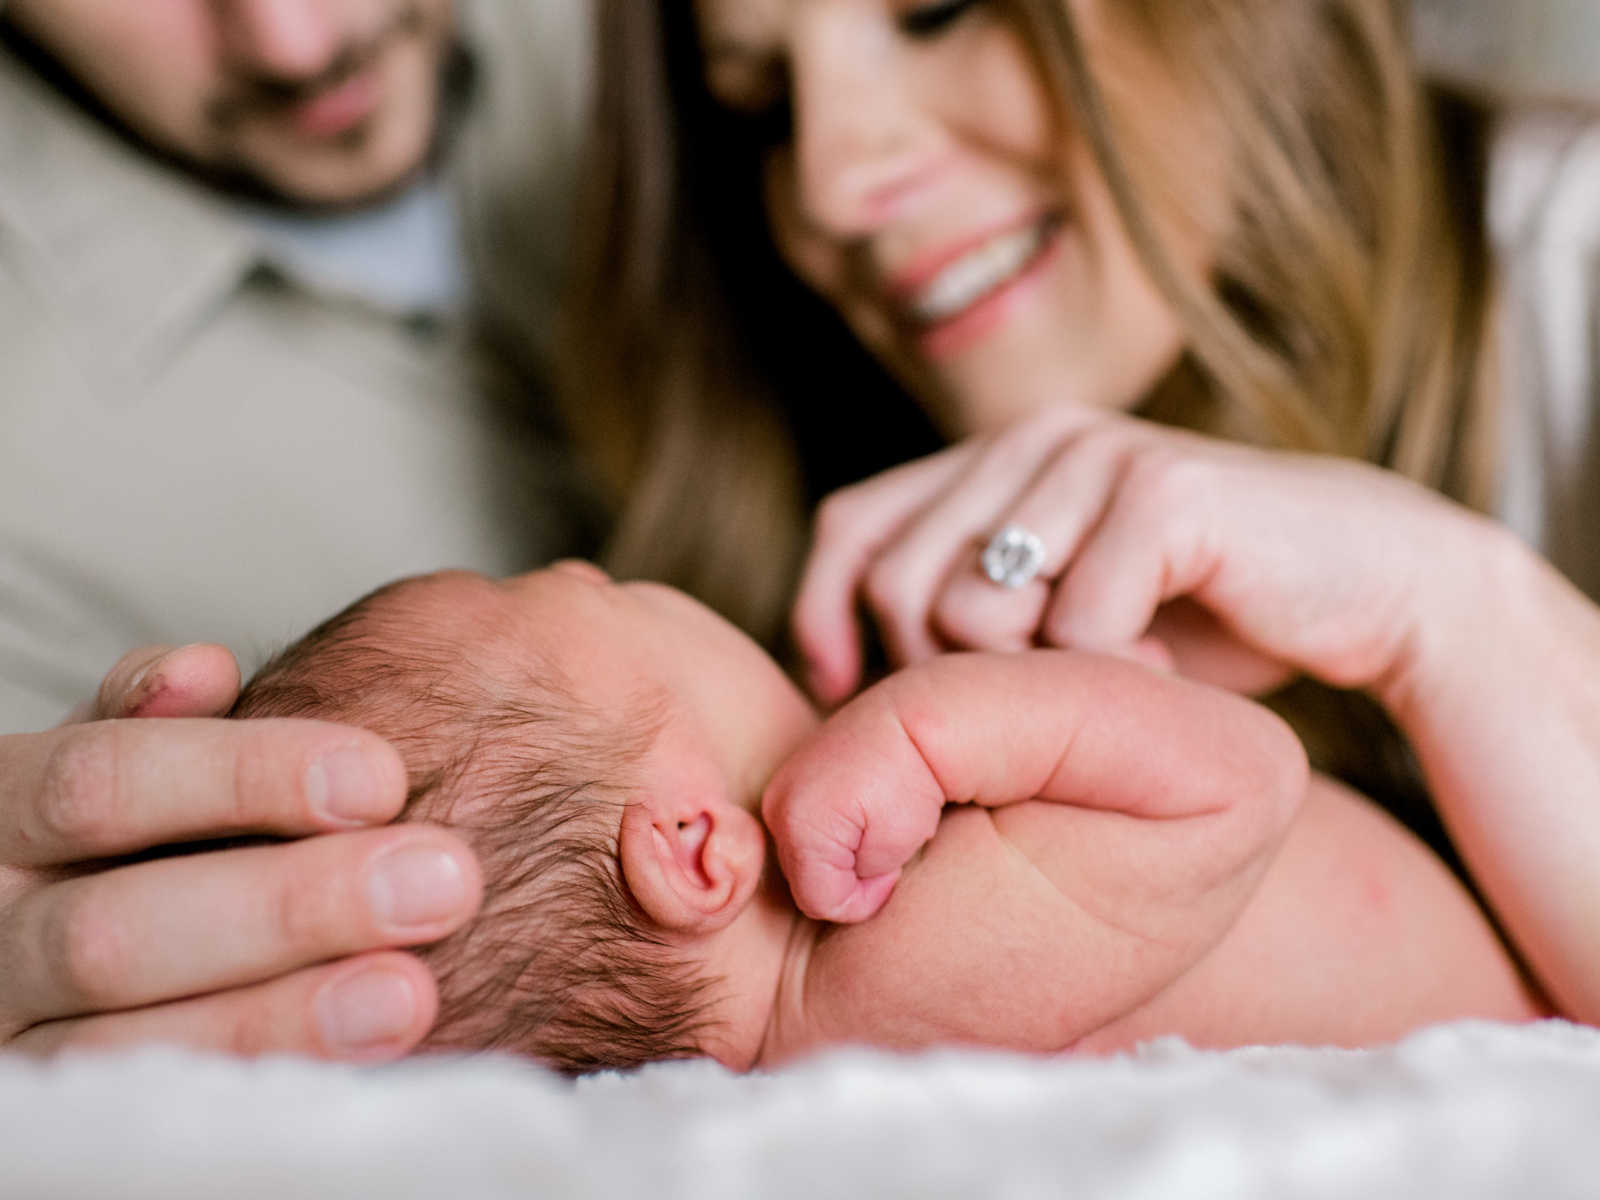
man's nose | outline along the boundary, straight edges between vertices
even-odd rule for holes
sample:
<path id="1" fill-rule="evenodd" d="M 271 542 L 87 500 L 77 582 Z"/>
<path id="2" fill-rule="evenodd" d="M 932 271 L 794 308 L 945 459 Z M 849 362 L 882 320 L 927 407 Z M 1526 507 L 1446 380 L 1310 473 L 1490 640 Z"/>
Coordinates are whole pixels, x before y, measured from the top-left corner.
<path id="1" fill-rule="evenodd" d="M 840 25 L 812 30 L 803 45 L 797 45 L 791 57 L 795 168 L 799 207 L 805 219 L 820 230 L 842 238 L 866 236 L 893 218 L 932 176 L 938 153 L 938 125 L 917 94 L 892 37 Z"/>
<path id="2" fill-rule="evenodd" d="M 289 80 L 313 77 L 330 67 L 345 41 L 337 17 L 337 6 L 326 0 L 224 0 L 220 6 L 220 24 L 228 56 L 257 73 Z"/>

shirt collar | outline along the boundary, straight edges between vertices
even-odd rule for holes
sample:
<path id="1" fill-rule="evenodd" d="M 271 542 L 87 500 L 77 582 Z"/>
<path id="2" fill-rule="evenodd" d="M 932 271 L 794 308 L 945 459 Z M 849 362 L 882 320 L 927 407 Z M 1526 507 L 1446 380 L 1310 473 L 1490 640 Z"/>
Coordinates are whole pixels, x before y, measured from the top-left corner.
<path id="1" fill-rule="evenodd" d="M 9 49 L 0 48 L 0 232 L 15 234 L 29 280 L 63 320 L 79 327 L 87 351 L 108 370 L 142 376 L 157 368 L 185 334 L 262 262 L 261 242 L 219 196 L 102 125 L 43 80 Z"/>

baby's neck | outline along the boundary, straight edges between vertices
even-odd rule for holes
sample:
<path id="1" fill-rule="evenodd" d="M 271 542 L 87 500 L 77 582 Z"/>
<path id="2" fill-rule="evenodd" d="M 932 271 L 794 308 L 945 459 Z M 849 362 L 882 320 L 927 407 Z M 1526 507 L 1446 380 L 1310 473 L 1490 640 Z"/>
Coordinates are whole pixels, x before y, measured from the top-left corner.
<path id="1" fill-rule="evenodd" d="M 774 1067 L 815 1045 L 810 1030 L 811 969 L 814 949 L 828 924 L 807 918 L 795 908 L 785 889 L 781 889 L 779 908 L 788 915 L 789 925 L 779 962 L 768 995 L 767 1021 L 752 1066 Z"/>
<path id="2" fill-rule="evenodd" d="M 721 938 L 706 965 L 711 976 L 721 981 L 716 1025 L 704 1039 L 704 1052 L 732 1070 L 742 1072 L 774 1062 L 797 1013 L 804 1011 L 805 973 L 811 949 L 824 925 L 806 918 L 794 905 L 781 879 L 764 883 Z"/>

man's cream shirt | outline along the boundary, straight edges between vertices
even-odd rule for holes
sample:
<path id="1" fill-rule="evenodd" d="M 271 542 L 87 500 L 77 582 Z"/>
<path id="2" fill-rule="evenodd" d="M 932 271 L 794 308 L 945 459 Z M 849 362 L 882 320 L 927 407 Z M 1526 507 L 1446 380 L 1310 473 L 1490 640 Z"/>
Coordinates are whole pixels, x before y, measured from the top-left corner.
<path id="1" fill-rule="evenodd" d="M 0 734 L 46 726 L 87 695 L 114 660 L 136 644 L 208 640 L 233 646 L 248 670 L 265 655 L 364 592 L 399 575 L 455 565 L 506 575 L 575 548 L 579 512 L 560 451 L 507 414 L 529 396 L 527 378 L 489 365 L 458 329 L 425 325 L 354 299 L 317 293 L 271 269 L 255 230 L 227 203 L 108 132 L 0 52 Z M 485 0 L 458 6 L 483 75 L 452 169 L 478 289 L 535 365 L 547 348 L 588 81 L 587 5 L 568 0 Z"/>

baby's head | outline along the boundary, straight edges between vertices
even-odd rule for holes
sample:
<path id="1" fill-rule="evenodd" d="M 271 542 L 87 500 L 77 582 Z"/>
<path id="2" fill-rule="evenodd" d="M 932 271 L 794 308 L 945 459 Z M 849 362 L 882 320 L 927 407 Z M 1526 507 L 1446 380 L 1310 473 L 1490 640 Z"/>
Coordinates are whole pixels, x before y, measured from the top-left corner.
<path id="1" fill-rule="evenodd" d="M 435 822 L 460 832 L 479 856 L 485 882 L 484 909 L 467 928 L 424 952 L 440 981 L 441 1010 L 428 1044 L 442 1048 L 517 1050 L 572 1072 L 708 1053 L 741 1068 L 755 1059 L 771 999 L 760 982 L 781 957 L 786 905 L 764 881 L 765 835 L 754 815 L 762 786 L 778 762 L 815 723 L 815 714 L 772 661 L 738 631 L 680 593 L 653 585 L 616 585 L 587 564 L 566 564 L 500 583 L 460 571 L 402 581 L 377 591 L 317 628 L 257 672 L 233 712 L 238 717 L 307 717 L 362 726 L 390 739 L 405 760 L 410 787 L 403 819 Z"/>

